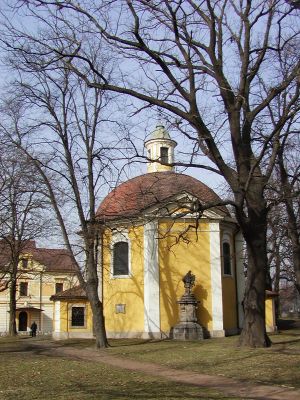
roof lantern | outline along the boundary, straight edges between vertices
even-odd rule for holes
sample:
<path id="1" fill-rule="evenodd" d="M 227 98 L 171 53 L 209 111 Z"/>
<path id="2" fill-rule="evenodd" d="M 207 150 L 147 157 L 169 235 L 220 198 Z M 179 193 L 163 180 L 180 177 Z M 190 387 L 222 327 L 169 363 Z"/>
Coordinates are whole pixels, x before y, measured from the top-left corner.
<path id="1" fill-rule="evenodd" d="M 150 139 L 145 142 L 145 147 L 147 151 L 147 160 L 148 158 L 147 171 L 148 173 L 153 172 L 174 171 L 174 167 L 170 164 L 174 164 L 174 150 L 177 145 L 176 141 L 172 140 L 168 132 L 163 125 L 157 125 L 155 129 L 150 136 Z"/>

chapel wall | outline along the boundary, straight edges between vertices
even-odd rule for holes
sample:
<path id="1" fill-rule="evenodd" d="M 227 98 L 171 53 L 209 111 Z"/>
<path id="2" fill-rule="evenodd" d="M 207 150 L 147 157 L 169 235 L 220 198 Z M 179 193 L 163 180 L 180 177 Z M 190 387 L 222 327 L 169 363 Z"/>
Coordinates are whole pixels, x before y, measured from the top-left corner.
<path id="1" fill-rule="evenodd" d="M 238 328 L 237 311 L 237 299 L 236 276 L 236 263 L 234 239 L 232 229 L 232 227 L 223 227 L 220 232 L 221 236 L 221 242 L 220 240 L 221 248 L 221 257 L 222 279 L 222 291 L 223 309 L 223 313 L 224 329 L 227 334 L 237 333 Z M 230 254 L 231 270 L 231 274 L 226 274 L 224 270 L 224 256 L 222 247 L 224 242 L 230 243 Z"/>
<path id="2" fill-rule="evenodd" d="M 124 232 L 128 236 L 129 244 L 130 273 L 128 277 L 116 278 L 112 276 L 112 248 L 113 232 L 107 229 L 103 237 L 103 292 L 105 321 L 108 337 L 113 332 L 116 336 L 125 333 L 129 336 L 140 333 L 144 331 L 144 268 L 143 270 L 144 256 L 143 226 L 132 226 L 127 229 L 118 229 L 115 231 Z"/>
<path id="3" fill-rule="evenodd" d="M 209 224 L 201 221 L 195 230 L 195 220 L 187 220 L 183 222 L 161 222 L 159 226 L 159 252 L 160 284 L 160 297 L 161 331 L 168 333 L 171 327 L 177 324 L 179 319 L 179 307 L 176 303 L 184 293 L 184 287 L 182 283 L 183 276 L 190 270 L 196 277 L 196 284 L 193 291 L 196 297 L 200 302 L 197 311 L 198 322 L 207 329 L 211 329 L 212 320 L 211 309 L 212 307 L 211 290 L 210 257 L 209 242 Z"/>

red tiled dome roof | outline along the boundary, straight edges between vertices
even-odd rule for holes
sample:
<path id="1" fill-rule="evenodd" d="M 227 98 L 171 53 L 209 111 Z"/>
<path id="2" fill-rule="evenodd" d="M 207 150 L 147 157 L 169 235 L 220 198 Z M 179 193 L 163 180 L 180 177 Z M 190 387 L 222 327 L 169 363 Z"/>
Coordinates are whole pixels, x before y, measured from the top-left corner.
<path id="1" fill-rule="evenodd" d="M 102 221 L 115 219 L 136 217 L 143 211 L 153 206 L 158 205 L 175 196 L 184 193 L 188 193 L 197 198 L 202 204 L 206 204 L 210 202 L 217 202 L 221 200 L 214 191 L 198 180 L 190 176 L 169 171 L 165 172 L 150 173 L 133 178 L 121 184 L 108 194 L 99 207 L 96 214 L 97 218 Z M 218 207 L 218 209 L 224 213 L 228 214 L 226 207 Z"/>

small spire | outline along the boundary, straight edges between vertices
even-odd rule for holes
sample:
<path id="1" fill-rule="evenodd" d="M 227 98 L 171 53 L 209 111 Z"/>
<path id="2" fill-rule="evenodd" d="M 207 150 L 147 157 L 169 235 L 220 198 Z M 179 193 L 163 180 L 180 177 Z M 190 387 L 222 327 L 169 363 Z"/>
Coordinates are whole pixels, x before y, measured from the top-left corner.
<path id="1" fill-rule="evenodd" d="M 177 144 L 174 140 L 172 140 L 168 132 L 162 124 L 158 124 L 155 129 L 150 136 L 150 138 L 145 142 L 145 146 L 147 150 L 147 156 L 149 160 L 147 167 L 147 172 L 153 172 L 170 171 L 174 170 L 174 166 L 168 165 L 174 163 L 174 149 Z"/>

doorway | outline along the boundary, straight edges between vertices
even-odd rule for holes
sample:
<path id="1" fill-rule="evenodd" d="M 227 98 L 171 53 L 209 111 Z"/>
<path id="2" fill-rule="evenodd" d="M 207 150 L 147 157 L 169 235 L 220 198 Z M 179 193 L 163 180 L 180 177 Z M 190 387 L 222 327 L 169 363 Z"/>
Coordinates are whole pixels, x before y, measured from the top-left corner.
<path id="1" fill-rule="evenodd" d="M 23 311 L 21 313 L 20 311 L 19 318 L 19 331 L 27 331 L 27 329 L 28 317 L 27 312 Z"/>

